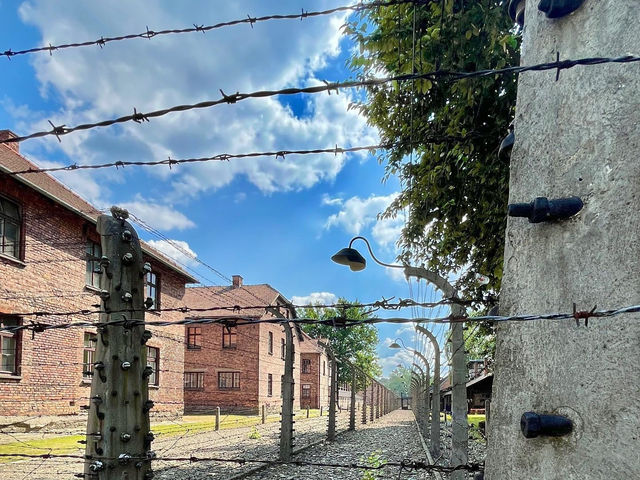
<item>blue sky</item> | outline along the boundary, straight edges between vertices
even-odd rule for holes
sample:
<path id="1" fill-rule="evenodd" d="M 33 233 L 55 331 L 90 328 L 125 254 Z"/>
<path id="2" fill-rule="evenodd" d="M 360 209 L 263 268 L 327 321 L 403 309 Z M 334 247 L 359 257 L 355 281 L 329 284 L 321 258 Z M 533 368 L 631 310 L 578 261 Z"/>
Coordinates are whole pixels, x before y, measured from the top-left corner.
<path id="1" fill-rule="evenodd" d="M 56 177 L 100 209 L 118 203 L 225 275 L 241 274 L 247 284 L 268 283 L 298 303 L 310 298 L 329 302 L 340 296 L 350 300 L 373 301 L 384 297 L 434 299 L 433 291 L 413 282 L 411 288 L 399 272 L 372 265 L 357 274 L 328 260 L 356 234 L 368 236 L 378 257 L 391 262 L 396 254 L 395 245 L 403 219 L 379 221 L 377 216 L 401 189 L 396 178 L 382 183 L 384 168 L 368 154 L 268 158 L 168 167 L 154 167 L 60 173 Z M 297 21 L 276 21 L 232 27 L 203 34 L 188 34 L 112 43 L 105 46 L 3 58 L 0 79 L 0 129 L 8 128 L 19 134 L 48 129 L 48 123 L 73 125 L 144 111 L 218 98 L 220 89 L 229 92 L 313 85 L 325 80 L 345 80 L 350 74 L 344 64 L 353 45 L 339 33 L 345 14 Z M 21 153 L 41 166 L 135 160 L 143 161 L 257 151 L 358 146 L 378 143 L 378 133 L 346 106 L 363 92 L 343 91 L 338 94 L 250 100 L 238 104 L 170 115 L 141 124 L 127 124 L 64 136 L 60 144 L 54 137 L 21 143 Z M 153 1 L 141 3 L 68 1 L 63 4 L 37 0 L 24 2 L 0 0 L 0 51 L 76 41 L 163 28 L 178 28 L 274 13 L 295 13 L 303 9 L 324 9 L 344 4 L 344 0 L 258 2 Z M 398 336 L 411 345 L 411 332 L 400 325 L 381 324 L 379 352 L 386 374 L 400 362 L 409 363 L 411 355 L 386 348 Z M 153 235 L 142 231 L 140 235 L 173 258 L 195 269 L 205 283 L 224 284 L 224 280 Z M 403 312 L 381 312 L 381 316 L 426 315 L 430 312 L 407 310 Z"/>

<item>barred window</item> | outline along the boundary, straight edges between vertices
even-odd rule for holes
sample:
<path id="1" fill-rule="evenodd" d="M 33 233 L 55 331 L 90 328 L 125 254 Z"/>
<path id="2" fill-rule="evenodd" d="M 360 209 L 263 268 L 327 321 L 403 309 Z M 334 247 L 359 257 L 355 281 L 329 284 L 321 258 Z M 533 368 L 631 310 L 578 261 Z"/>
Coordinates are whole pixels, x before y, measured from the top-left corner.
<path id="1" fill-rule="evenodd" d="M 22 220 L 20 213 L 19 206 L 15 203 L 0 197 L 0 253 L 16 258 L 20 258 L 20 247 Z"/>
<path id="2" fill-rule="evenodd" d="M 187 349 L 201 349 L 202 343 L 202 327 L 187 327 Z"/>
<path id="3" fill-rule="evenodd" d="M 15 375 L 19 374 L 21 339 L 20 331 L 2 331 L 1 328 L 20 326 L 20 320 L 16 317 L 0 317 L 0 373 Z"/>
<path id="4" fill-rule="evenodd" d="M 230 389 L 240 389 L 240 372 L 218 372 L 218 383 L 219 389 L 225 390 Z"/>
<path id="5" fill-rule="evenodd" d="M 204 372 L 184 372 L 184 390 L 204 390 Z"/>
<path id="6" fill-rule="evenodd" d="M 86 285 L 98 288 L 99 287 L 100 267 L 100 260 L 102 255 L 101 246 L 100 244 L 89 240 L 86 245 L 86 268 L 85 283 Z"/>
<path id="7" fill-rule="evenodd" d="M 268 374 L 267 385 L 267 394 L 270 398 L 273 394 L 273 378 L 272 374 Z"/>
<path id="8" fill-rule="evenodd" d="M 145 276 L 145 297 L 153 299 L 153 303 L 149 310 L 158 310 L 160 307 L 160 288 L 159 277 L 156 273 L 148 272 Z"/>
<path id="9" fill-rule="evenodd" d="M 147 346 L 147 365 L 153 368 L 153 372 L 149 378 L 149 385 L 155 386 L 159 386 L 159 363 L 160 357 L 159 352 L 159 348 Z"/>
<path id="10" fill-rule="evenodd" d="M 311 385 L 309 384 L 303 384 L 302 387 L 302 398 L 310 398 L 311 396 Z"/>
<path id="11" fill-rule="evenodd" d="M 224 325 L 226 326 L 222 326 L 222 348 L 236 348 L 237 344 L 237 327 L 232 326 L 228 326 Z"/>
<path id="12" fill-rule="evenodd" d="M 92 378 L 95 360 L 96 345 L 97 339 L 97 334 L 90 332 L 84 332 L 83 355 L 83 379 L 87 379 L 89 380 Z"/>
<path id="13" fill-rule="evenodd" d="M 268 332 L 268 354 L 273 355 L 273 351 L 274 341 L 273 332 Z"/>
<path id="14" fill-rule="evenodd" d="M 305 374 L 311 373 L 311 360 L 309 359 L 303 359 L 302 362 L 302 373 L 307 373 Z"/>

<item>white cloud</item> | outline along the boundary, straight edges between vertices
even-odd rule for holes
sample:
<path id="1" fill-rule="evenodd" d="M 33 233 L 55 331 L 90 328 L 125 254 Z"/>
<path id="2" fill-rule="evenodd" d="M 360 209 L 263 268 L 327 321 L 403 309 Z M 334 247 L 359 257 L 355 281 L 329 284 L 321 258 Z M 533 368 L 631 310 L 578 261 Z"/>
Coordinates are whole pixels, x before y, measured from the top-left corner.
<path id="1" fill-rule="evenodd" d="M 173 207 L 145 200 L 138 196 L 135 201 L 122 203 L 117 205 L 126 209 L 145 223 L 158 230 L 164 231 L 173 230 L 182 230 L 195 227 L 195 223 L 189 219 L 183 214 L 174 209 Z"/>
<path id="2" fill-rule="evenodd" d="M 413 323 L 408 324 L 404 325 L 396 330 L 395 335 L 401 336 L 402 335 L 406 333 L 412 333 L 412 335 L 415 331 L 415 328 Z"/>
<path id="3" fill-rule="evenodd" d="M 190 247 L 188 243 L 184 241 L 168 239 L 170 240 L 150 240 L 146 242 L 149 245 L 177 263 L 184 266 L 193 267 L 199 263 L 195 259 L 197 255 Z"/>
<path id="4" fill-rule="evenodd" d="M 383 371 L 383 376 L 388 376 L 398 365 L 402 365 L 410 369 L 413 362 L 413 355 L 409 350 L 401 349 L 396 351 L 393 355 L 388 356 L 379 358 L 379 363 Z"/>
<path id="5" fill-rule="evenodd" d="M 398 195 L 398 192 L 383 196 L 372 195 L 365 199 L 355 196 L 348 199 L 341 204 L 341 210 L 328 218 L 325 224 L 325 228 L 329 229 L 336 226 L 340 226 L 347 232 L 352 235 L 359 235 L 363 229 L 375 223 L 379 214 L 385 210 L 389 205 Z M 378 237 L 382 240 L 387 240 L 381 229 L 378 233 Z M 323 204 L 328 204 L 327 202 L 332 200 L 325 200 Z"/>
<path id="6" fill-rule="evenodd" d="M 374 239 L 380 246 L 387 247 L 396 243 L 399 238 L 405 222 L 403 216 L 397 216 L 394 218 L 387 218 L 378 220 L 374 225 L 371 231 Z"/>
<path id="7" fill-rule="evenodd" d="M 291 296 L 291 302 L 296 305 L 303 305 L 326 304 L 333 304 L 337 301 L 338 297 L 334 294 L 329 292 L 314 292 L 310 294 L 305 296 Z"/>
<path id="8" fill-rule="evenodd" d="M 151 39 L 110 43 L 103 47 L 71 49 L 32 57 L 42 97 L 59 100 L 61 106 L 57 111 L 37 112 L 22 119 L 24 130 L 42 129 L 49 117 L 55 124 L 74 125 L 131 113 L 135 107 L 142 112 L 219 97 L 218 90 L 246 92 L 290 86 L 322 84 L 314 74 L 340 53 L 341 26 L 347 18 L 346 14 L 289 22 L 264 22 L 251 27 L 243 25 L 201 34 L 170 35 Z M 62 143 L 49 139 L 34 140 L 29 149 L 48 151 L 61 150 L 74 161 L 93 163 L 121 160 L 152 160 L 268 150 L 343 147 L 378 142 L 377 132 L 354 110 L 346 107 L 358 96 L 357 92 L 343 91 L 339 93 L 302 96 L 304 113 L 297 117 L 284 99 L 270 98 L 243 101 L 236 104 L 168 115 L 143 124 L 128 124 L 76 133 L 65 137 Z M 250 10 L 254 16 L 274 12 L 273 2 L 209 2 L 189 3 L 188 8 L 181 2 L 133 4 L 124 0 L 109 3 L 70 1 L 64 10 L 45 0 L 33 0 L 22 4 L 19 11 L 24 22 L 40 30 L 43 44 L 140 31 L 146 25 L 155 30 L 194 23 L 194 19 L 206 19 L 212 22 L 244 17 Z M 165 167 L 147 168 L 144 174 L 169 183 L 165 197 L 177 202 L 228 185 L 237 177 L 244 177 L 264 193 L 305 189 L 323 181 L 333 181 L 350 156 L 323 154 L 281 158 L 257 158 L 176 166 L 171 170 Z M 284 0 L 277 4 L 277 11 L 299 12 L 299 2 Z M 341 0 L 320 0 L 313 5 L 320 9 L 338 5 Z M 21 106 L 15 106 L 15 112 L 22 114 Z"/>

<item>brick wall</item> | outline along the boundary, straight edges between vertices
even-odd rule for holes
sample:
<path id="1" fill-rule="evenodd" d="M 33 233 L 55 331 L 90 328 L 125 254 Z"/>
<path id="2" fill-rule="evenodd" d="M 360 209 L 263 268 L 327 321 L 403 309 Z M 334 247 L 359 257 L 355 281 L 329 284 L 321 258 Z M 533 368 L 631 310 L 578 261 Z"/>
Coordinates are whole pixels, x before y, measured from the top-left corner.
<path id="1" fill-rule="evenodd" d="M 210 412 L 219 407 L 226 412 L 247 412 L 256 413 L 258 408 L 258 348 L 259 325 L 242 325 L 237 327 L 236 348 L 222 348 L 222 337 L 224 326 L 218 325 L 202 325 L 201 349 L 185 349 L 185 372 L 204 372 L 204 384 L 201 390 L 185 390 L 184 394 L 185 408 L 186 412 Z M 239 389 L 220 389 L 218 385 L 218 376 L 220 372 L 239 372 L 240 385 Z"/>
<path id="2" fill-rule="evenodd" d="M 20 262 L 0 255 L 0 314 L 7 315 L 36 310 L 45 311 L 69 311 L 92 308 L 99 301 L 85 285 L 85 247 L 87 239 L 99 240 L 93 224 L 7 176 L 0 176 L 0 195 L 21 205 L 23 222 L 23 254 Z M 81 405 L 88 405 L 89 385 L 83 380 L 82 369 L 84 328 L 47 330 L 32 337 L 26 332 L 19 336 L 20 369 L 18 376 L 0 375 L 0 412 L 4 415 L 57 415 L 78 414 Z M 182 372 L 184 356 L 183 327 L 172 327 L 159 330 L 163 337 L 154 336 L 148 344 L 160 348 L 160 369 L 160 387 L 149 392 L 152 399 L 158 403 L 153 413 L 181 414 L 182 410 Z M 161 276 L 161 304 L 166 307 L 182 306 L 185 279 L 156 261 L 150 260 L 153 269 Z M 97 320 L 97 316 L 47 316 L 36 319 L 42 323 L 54 324 L 78 321 Z M 162 313 L 162 315 L 147 314 L 147 319 L 178 320 L 183 317 L 178 313 Z M 34 317 L 27 317 L 22 321 L 29 321 Z"/>

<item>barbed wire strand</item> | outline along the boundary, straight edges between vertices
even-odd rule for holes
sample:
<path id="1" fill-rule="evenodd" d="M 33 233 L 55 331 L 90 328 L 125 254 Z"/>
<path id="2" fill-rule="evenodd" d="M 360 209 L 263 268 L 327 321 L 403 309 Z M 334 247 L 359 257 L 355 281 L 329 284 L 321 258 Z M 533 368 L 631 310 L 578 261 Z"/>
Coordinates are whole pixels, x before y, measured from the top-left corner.
<path id="1" fill-rule="evenodd" d="M 348 12 L 356 12 L 376 8 L 387 7 L 405 4 L 427 4 L 434 0 L 388 0 L 386 1 L 360 2 L 354 5 L 339 6 L 331 9 L 312 11 L 302 9 L 301 13 L 291 14 L 276 14 L 252 17 L 248 15 L 244 18 L 207 25 L 193 24 L 193 27 L 178 29 L 150 30 L 147 26 L 145 32 L 109 37 L 102 36 L 97 40 L 43 46 L 14 51 L 10 49 L 0 52 L 0 57 L 4 56 L 10 59 L 15 56 L 44 52 L 51 54 L 55 51 L 67 49 L 94 46 L 104 47 L 107 43 L 136 39 L 150 39 L 155 37 L 175 34 L 200 33 L 222 28 L 244 24 L 249 24 L 252 29 L 254 24 L 273 20 L 297 20 L 301 21 L 307 18 L 325 16 L 337 13 Z"/>
<path id="2" fill-rule="evenodd" d="M 431 72 L 337 82 L 324 81 L 324 85 L 286 88 L 278 90 L 264 90 L 247 93 L 238 92 L 228 95 L 220 89 L 221 98 L 214 100 L 209 100 L 193 104 L 184 104 L 145 113 L 139 112 L 134 108 L 133 114 L 93 123 L 87 123 L 69 127 L 62 125 L 57 126 L 49 121 L 52 126 L 52 130 L 36 132 L 31 134 L 4 139 L 0 143 L 14 143 L 41 137 L 54 136 L 61 142 L 61 137 L 76 131 L 81 131 L 118 124 L 130 122 L 142 123 L 171 113 L 208 108 L 224 104 L 233 104 L 252 98 L 261 98 L 302 94 L 310 94 L 338 92 L 342 89 L 377 86 L 393 82 L 400 82 L 418 80 L 427 80 L 443 82 L 453 82 L 475 78 L 481 78 L 496 75 L 505 75 L 554 70 L 558 72 L 578 66 L 591 66 L 614 63 L 619 63 L 623 64 L 640 62 L 640 56 L 629 55 L 618 57 L 592 57 L 569 60 L 558 60 L 551 62 L 522 66 L 512 66 L 499 69 L 488 69 L 465 72 L 461 71 L 435 70 Z"/>

